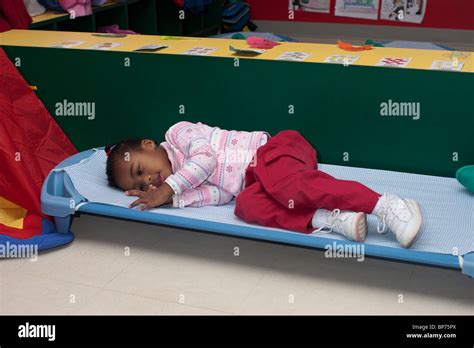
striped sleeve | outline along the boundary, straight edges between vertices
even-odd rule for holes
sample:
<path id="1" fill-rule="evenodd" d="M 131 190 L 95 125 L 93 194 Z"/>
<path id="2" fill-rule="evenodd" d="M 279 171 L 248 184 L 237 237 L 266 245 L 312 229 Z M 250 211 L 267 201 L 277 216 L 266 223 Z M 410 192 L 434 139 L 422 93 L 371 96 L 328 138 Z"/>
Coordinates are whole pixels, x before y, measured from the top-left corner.
<path id="1" fill-rule="evenodd" d="M 172 126 L 165 134 L 165 138 L 168 143 L 178 149 L 184 154 L 185 160 L 183 167 L 178 171 L 168 177 L 165 181 L 173 190 L 176 194 L 180 195 L 186 190 L 191 190 L 202 184 L 213 172 L 217 165 L 217 157 L 208 140 L 197 125 L 186 121 L 182 121 Z"/>
<path id="2" fill-rule="evenodd" d="M 178 208 L 182 208 L 188 206 L 194 207 L 198 207 L 210 205 L 221 205 L 225 204 L 229 202 L 233 199 L 233 194 L 226 191 L 218 186 L 206 184 L 202 184 L 202 185 L 195 189 L 183 191 L 183 193 L 178 195 L 178 194 L 173 196 L 173 207 Z"/>

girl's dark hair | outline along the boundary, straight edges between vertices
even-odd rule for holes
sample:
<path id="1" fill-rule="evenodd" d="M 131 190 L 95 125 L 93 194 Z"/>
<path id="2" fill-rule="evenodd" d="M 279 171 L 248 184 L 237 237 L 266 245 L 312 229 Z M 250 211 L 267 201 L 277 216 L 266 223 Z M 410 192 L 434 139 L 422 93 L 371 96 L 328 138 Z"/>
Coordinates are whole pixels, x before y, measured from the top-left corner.
<path id="1" fill-rule="evenodd" d="M 106 173 L 108 181 L 110 186 L 118 187 L 116 180 L 116 171 L 115 169 L 117 161 L 124 160 L 125 153 L 135 151 L 139 151 L 141 148 L 142 138 L 133 138 L 129 139 L 124 139 L 120 141 L 116 144 L 111 144 L 106 146 L 104 150 L 107 154 Z"/>

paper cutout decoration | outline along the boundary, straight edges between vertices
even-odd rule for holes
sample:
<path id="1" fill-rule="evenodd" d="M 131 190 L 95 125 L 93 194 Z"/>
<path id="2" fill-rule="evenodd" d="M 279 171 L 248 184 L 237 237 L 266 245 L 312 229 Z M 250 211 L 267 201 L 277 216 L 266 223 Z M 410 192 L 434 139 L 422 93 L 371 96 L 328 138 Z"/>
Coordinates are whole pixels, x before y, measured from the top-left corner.
<path id="1" fill-rule="evenodd" d="M 335 11 L 335 15 L 338 16 L 376 20 L 378 18 L 379 0 L 336 0 Z"/>
<path id="2" fill-rule="evenodd" d="M 450 61 L 448 60 L 434 60 L 431 65 L 430 68 L 432 70 L 442 70 L 457 71 L 461 71 L 464 64 L 463 62 L 459 62 L 456 58 Z"/>
<path id="3" fill-rule="evenodd" d="M 187 50 L 181 54 L 190 55 L 200 55 L 202 56 L 207 55 L 217 50 L 217 48 L 205 47 L 196 46 L 192 48 Z"/>
<path id="4" fill-rule="evenodd" d="M 376 66 L 393 67 L 400 67 L 402 68 L 407 66 L 412 59 L 410 58 L 401 58 L 389 57 L 385 57 L 380 60 L 376 65 Z"/>
<path id="5" fill-rule="evenodd" d="M 312 12 L 329 13 L 330 7 L 330 0 L 301 0 L 297 1 L 293 0 L 289 0 L 288 10 L 299 11 Z"/>
<path id="6" fill-rule="evenodd" d="M 103 42 L 90 47 L 89 48 L 89 49 L 102 50 L 109 50 L 116 47 L 121 45 L 121 43 L 113 42 Z"/>
<path id="7" fill-rule="evenodd" d="M 286 52 L 275 59 L 278 60 L 297 61 L 303 61 L 311 55 L 310 53 L 302 52 Z"/>
<path id="8" fill-rule="evenodd" d="M 236 48 L 232 46 L 229 46 L 229 49 L 237 54 L 246 55 L 257 55 L 266 52 L 266 50 L 262 49 L 242 49 Z"/>
<path id="9" fill-rule="evenodd" d="M 251 36 L 246 39 L 248 45 L 252 48 L 263 49 L 270 49 L 274 47 L 275 46 L 280 45 L 280 43 L 269 40 L 259 37 L 253 36 Z"/>
<path id="10" fill-rule="evenodd" d="M 82 44 L 86 42 L 86 41 L 69 40 L 50 46 L 53 48 L 71 48 Z"/>
<path id="11" fill-rule="evenodd" d="M 338 40 L 338 47 L 344 50 L 349 51 L 358 51 L 371 50 L 373 47 L 373 45 L 354 46 L 351 44 L 347 42 L 344 42 L 340 40 Z"/>
<path id="12" fill-rule="evenodd" d="M 167 45 L 163 45 L 149 44 L 151 45 L 146 45 L 134 50 L 135 51 L 145 51 L 152 52 L 163 49 L 168 47 Z"/>
<path id="13" fill-rule="evenodd" d="M 359 58 L 359 56 L 353 55 L 341 55 L 337 54 L 326 58 L 323 62 L 337 64 L 349 65 L 355 63 Z"/>
<path id="14" fill-rule="evenodd" d="M 382 6 L 380 14 L 381 19 L 391 20 L 403 22 L 418 23 L 422 23 L 426 10 L 428 0 L 382 0 Z"/>

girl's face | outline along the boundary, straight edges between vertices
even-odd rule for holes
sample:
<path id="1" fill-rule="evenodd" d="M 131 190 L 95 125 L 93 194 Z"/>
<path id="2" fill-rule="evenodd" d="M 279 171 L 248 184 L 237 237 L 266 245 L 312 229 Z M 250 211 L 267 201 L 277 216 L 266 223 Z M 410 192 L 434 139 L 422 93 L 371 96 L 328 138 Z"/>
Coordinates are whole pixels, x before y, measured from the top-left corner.
<path id="1" fill-rule="evenodd" d="M 171 165 L 166 152 L 162 147 L 157 145 L 153 140 L 147 139 L 142 141 L 140 150 L 134 150 L 124 154 L 124 158 L 118 159 L 115 164 L 116 178 L 117 185 L 124 190 L 136 189 L 146 191 L 149 189 L 149 185 L 160 186 L 167 177 L 173 174 Z"/>

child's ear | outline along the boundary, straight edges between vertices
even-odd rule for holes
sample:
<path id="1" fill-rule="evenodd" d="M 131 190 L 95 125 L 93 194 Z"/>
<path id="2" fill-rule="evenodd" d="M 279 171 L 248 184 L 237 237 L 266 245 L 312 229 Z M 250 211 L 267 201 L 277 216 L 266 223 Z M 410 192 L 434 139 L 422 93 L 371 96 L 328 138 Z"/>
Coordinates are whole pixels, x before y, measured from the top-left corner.
<path id="1" fill-rule="evenodd" d="M 148 139 L 143 139 L 141 144 L 143 149 L 152 150 L 156 148 L 156 142 L 154 140 Z"/>

